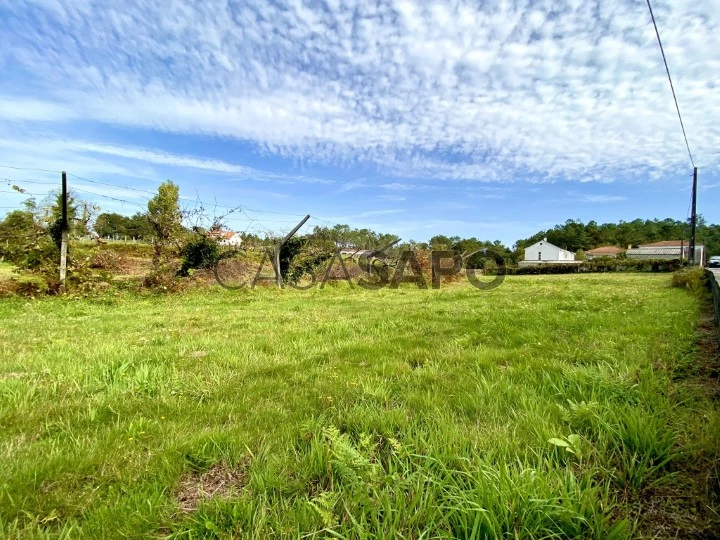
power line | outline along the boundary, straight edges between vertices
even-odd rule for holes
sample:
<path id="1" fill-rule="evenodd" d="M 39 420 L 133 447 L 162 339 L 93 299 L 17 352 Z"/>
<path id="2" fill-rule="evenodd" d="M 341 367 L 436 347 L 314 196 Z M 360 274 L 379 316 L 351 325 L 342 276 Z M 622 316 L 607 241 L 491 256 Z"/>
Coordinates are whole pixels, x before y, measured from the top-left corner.
<path id="1" fill-rule="evenodd" d="M 43 196 L 42 195 L 44 194 L 31 193 L 26 191 L 8 190 L 0 190 L 0 193 L 6 193 L 20 195 Z"/>
<path id="2" fill-rule="evenodd" d="M 676 109 L 682 130 L 683 135 L 692 166 L 695 167 L 694 161 L 692 155 L 689 145 L 683 120 L 680 111 L 676 94 L 670 73 L 666 57 L 656 22 L 650 0 L 646 0 L 652 20 L 665 67 L 670 85 Z"/>
<path id="3" fill-rule="evenodd" d="M 185 198 L 180 198 L 190 203 L 195 202 L 207 207 L 213 207 L 231 210 L 241 210 L 250 218 L 247 212 L 252 212 L 260 214 L 266 214 L 296 217 L 302 217 L 307 214 L 280 212 L 248 207 L 243 205 L 229 206 L 203 201 L 199 199 Z M 148 190 L 91 179 L 68 172 L 67 175 L 79 180 L 103 186 L 117 188 L 149 195 L 153 196 L 157 193 Z M 60 174 L 60 171 L 56 171 L 45 169 L 21 167 L 13 166 L 4 164 L 0 164 L 0 168 L 5 168 L 24 171 L 36 171 L 50 173 Z M 103 195 L 76 187 L 70 187 L 75 190 L 125 203 L 138 205 L 137 203 L 110 196 Z M 312 218 L 330 225 L 331 222 L 315 216 Z M 44 182 L 28 181 L 23 181 L 28 183 L 45 184 Z M 46 185 L 54 185 L 53 183 L 47 182 Z M 270 220 L 262 220 L 266 222 L 270 222 Z M 148 200 L 146 196 L 142 198 Z"/>
<path id="4" fill-rule="evenodd" d="M 23 180 L 18 179 L 4 178 L 2 180 L 8 183 L 25 183 L 41 185 L 50 185 L 55 186 L 58 184 L 55 182 L 42 182 L 30 180 L 22 179 Z"/>
<path id="5" fill-rule="evenodd" d="M 4 164 L 0 164 L 0 168 L 6 168 L 15 170 L 32 171 L 50 173 L 56 174 L 60 174 L 62 171 L 58 171 L 38 168 L 34 168 L 22 167 L 12 166 Z"/>

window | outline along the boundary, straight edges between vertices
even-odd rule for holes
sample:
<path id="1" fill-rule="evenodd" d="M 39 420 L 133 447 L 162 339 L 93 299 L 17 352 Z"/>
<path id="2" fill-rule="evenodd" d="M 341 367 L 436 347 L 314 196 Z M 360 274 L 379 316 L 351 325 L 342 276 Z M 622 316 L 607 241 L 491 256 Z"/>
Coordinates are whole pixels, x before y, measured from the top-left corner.
<path id="1" fill-rule="evenodd" d="M 541 261 L 542 259 L 542 253 L 540 250 L 538 253 L 538 260 Z"/>

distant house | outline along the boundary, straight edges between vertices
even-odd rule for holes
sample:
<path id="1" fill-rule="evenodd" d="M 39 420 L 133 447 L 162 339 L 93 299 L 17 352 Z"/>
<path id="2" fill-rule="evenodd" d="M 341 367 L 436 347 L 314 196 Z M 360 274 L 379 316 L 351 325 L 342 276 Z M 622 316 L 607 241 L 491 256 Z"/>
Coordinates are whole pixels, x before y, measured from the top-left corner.
<path id="1" fill-rule="evenodd" d="M 339 250 L 341 256 L 348 257 L 366 257 L 371 255 L 377 251 L 375 250 L 371 250 L 355 248 L 343 248 Z"/>
<path id="2" fill-rule="evenodd" d="M 631 248 L 626 251 L 626 257 L 633 259 L 662 259 L 669 260 L 678 259 L 689 260 L 690 249 L 688 241 L 682 240 L 670 240 L 641 245 L 636 248 Z M 706 255 L 704 245 L 695 245 L 695 265 L 704 265 Z"/>
<path id="3" fill-rule="evenodd" d="M 242 244 L 242 238 L 240 234 L 233 231 L 228 231 L 212 230 L 207 233 L 209 237 L 216 239 L 220 245 L 229 246 L 238 246 Z"/>
<path id="4" fill-rule="evenodd" d="M 519 261 L 519 266 L 529 266 L 547 264 L 579 264 L 581 261 L 575 261 L 575 253 L 558 247 L 547 241 L 547 238 L 530 246 L 525 249 L 525 257 L 523 261 Z"/>
<path id="5" fill-rule="evenodd" d="M 590 260 L 597 258 L 604 257 L 616 258 L 626 250 L 624 250 L 615 246 L 603 246 L 586 251 L 586 255 L 587 259 Z"/>

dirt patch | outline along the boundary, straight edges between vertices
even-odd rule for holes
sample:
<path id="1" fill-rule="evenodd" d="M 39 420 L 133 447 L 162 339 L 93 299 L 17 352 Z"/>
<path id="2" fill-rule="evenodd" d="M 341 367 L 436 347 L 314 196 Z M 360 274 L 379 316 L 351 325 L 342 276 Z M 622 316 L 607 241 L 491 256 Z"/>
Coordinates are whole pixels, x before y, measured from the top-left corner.
<path id="1" fill-rule="evenodd" d="M 175 497 L 182 512 L 194 512 L 201 503 L 210 499 L 227 499 L 236 494 L 244 487 L 247 479 L 247 468 L 250 463 L 246 460 L 236 466 L 232 467 L 224 463 L 220 463 L 215 465 L 207 471 L 190 473 L 182 477 L 177 487 Z"/>
<path id="2" fill-rule="evenodd" d="M 635 503 L 631 503 L 638 518 L 637 537 L 658 539 L 693 538 L 716 538 L 720 527 L 720 446 L 715 452 L 705 453 L 690 460 L 678 464 L 677 476 L 670 483 L 643 492 Z M 696 353 L 690 366 L 686 366 L 673 372 L 675 383 L 703 396 L 707 403 L 720 399 L 720 347 L 717 342 L 720 329 L 715 322 L 714 313 L 708 309 L 702 315 L 697 329 Z"/>

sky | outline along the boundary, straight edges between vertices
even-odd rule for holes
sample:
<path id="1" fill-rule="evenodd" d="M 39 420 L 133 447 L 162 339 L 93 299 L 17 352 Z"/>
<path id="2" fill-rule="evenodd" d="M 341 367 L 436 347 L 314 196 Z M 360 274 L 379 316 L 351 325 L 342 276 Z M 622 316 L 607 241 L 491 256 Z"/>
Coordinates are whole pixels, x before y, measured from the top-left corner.
<path id="1" fill-rule="evenodd" d="M 0 5 L 0 216 L 25 199 L 10 188 L 16 184 L 39 197 L 60 185 L 60 170 L 69 171 L 69 187 L 107 211 L 131 214 L 146 207 L 146 198 L 165 178 L 178 182 L 185 205 L 201 199 L 207 211 L 220 215 L 235 207 L 227 222 L 230 229 L 262 233 L 287 231 L 305 213 L 314 216 L 305 227 L 344 223 L 423 241 L 438 233 L 512 242 L 569 219 L 603 222 L 659 218 L 685 219 L 688 214 L 692 169 L 647 6 L 643 0 L 446 0 L 441 2 L 404 0 L 13 0 Z M 710 222 L 720 223 L 720 6 L 718 0 L 656 0 L 653 5 L 699 177 L 698 211 Z"/>

